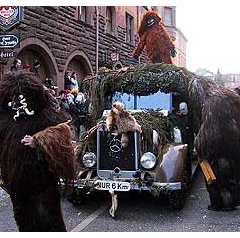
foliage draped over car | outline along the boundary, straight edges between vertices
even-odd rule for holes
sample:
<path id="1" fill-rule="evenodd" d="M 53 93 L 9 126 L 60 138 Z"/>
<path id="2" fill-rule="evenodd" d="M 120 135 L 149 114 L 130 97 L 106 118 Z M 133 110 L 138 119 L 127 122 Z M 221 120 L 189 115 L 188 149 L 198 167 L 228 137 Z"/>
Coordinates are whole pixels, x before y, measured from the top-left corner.
<path id="1" fill-rule="evenodd" d="M 145 95 L 149 95 L 155 93 L 159 91 L 167 93 L 174 92 L 178 94 L 186 101 L 188 100 L 188 96 L 187 87 L 189 79 L 191 78 L 193 74 L 182 67 L 178 67 L 174 65 L 159 63 L 156 64 L 148 63 L 146 64 L 142 64 L 135 66 L 128 67 L 116 70 L 112 70 L 104 68 L 99 70 L 98 75 L 94 77 L 89 77 L 84 80 L 84 86 L 86 90 L 90 92 L 91 103 L 93 110 L 92 112 L 93 118 L 97 119 L 101 116 L 102 110 L 106 108 L 107 104 L 110 100 L 113 92 L 130 93 L 139 96 Z"/>
<path id="2" fill-rule="evenodd" d="M 97 129 L 98 124 L 101 120 L 102 113 L 104 109 L 110 109 L 111 105 L 110 104 L 112 95 L 116 92 L 133 94 L 138 96 L 149 95 L 153 94 L 159 91 L 166 93 L 172 92 L 172 93 L 177 94 L 178 101 L 184 101 L 189 103 L 188 88 L 189 81 L 194 77 L 194 74 L 186 70 L 185 68 L 167 64 L 159 63 L 156 64 L 149 63 L 128 67 L 116 70 L 112 70 L 105 68 L 100 69 L 97 76 L 87 77 L 83 82 L 83 90 L 89 92 L 90 100 L 90 111 L 92 118 L 91 130 L 82 136 L 82 142 L 77 151 L 77 157 L 80 157 L 83 152 L 87 149 L 95 150 L 95 144 L 93 143 L 95 135 L 93 132 Z M 165 144 L 169 140 L 173 140 L 173 135 L 171 134 L 173 126 L 169 120 L 170 119 L 165 117 L 158 111 L 150 110 L 136 113 L 133 115 L 141 126 L 144 132 L 145 138 L 143 147 L 148 148 L 146 147 L 153 146 L 149 139 L 152 138 L 152 129 L 156 130 L 161 137 L 161 144 Z"/>

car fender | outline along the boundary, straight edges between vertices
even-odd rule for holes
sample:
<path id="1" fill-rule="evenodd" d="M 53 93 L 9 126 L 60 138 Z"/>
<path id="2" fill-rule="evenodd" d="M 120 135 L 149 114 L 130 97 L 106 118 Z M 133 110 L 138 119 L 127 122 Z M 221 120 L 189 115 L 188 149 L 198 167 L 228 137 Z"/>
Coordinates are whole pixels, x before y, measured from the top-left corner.
<path id="1" fill-rule="evenodd" d="M 164 145 L 162 149 L 162 152 L 159 158 L 160 158 L 158 165 L 156 166 L 154 174 L 155 174 L 155 180 L 161 182 L 181 182 L 182 178 L 182 173 L 187 160 L 187 144 L 177 143 L 169 143 L 165 145 Z"/>

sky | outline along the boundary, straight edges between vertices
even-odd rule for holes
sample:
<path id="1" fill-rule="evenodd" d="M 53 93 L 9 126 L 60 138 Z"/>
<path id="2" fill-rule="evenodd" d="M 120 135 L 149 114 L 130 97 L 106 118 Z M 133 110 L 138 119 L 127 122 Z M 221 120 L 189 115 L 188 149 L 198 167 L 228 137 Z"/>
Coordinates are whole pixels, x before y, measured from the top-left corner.
<path id="1" fill-rule="evenodd" d="M 192 71 L 195 71 L 199 68 L 204 68 L 214 73 L 219 69 L 221 73 L 227 74 L 230 73 L 240 73 L 240 6 L 234 1 L 221 1 L 208 0 L 205 5 L 203 1 L 192 1 L 187 4 L 176 4 L 176 25 L 184 34 L 188 41 L 186 46 L 187 48 L 187 68 Z"/>
<path id="2" fill-rule="evenodd" d="M 219 69 L 221 73 L 225 74 L 230 73 L 240 73 L 240 8 L 237 0 L 222 0 L 166 0 L 133 0 L 129 1 L 125 0 L 118 1 L 114 0 L 103 0 L 99 1 L 91 0 L 67 0 L 69 1 L 58 0 L 56 5 L 60 6 L 72 5 L 93 6 L 97 5 L 101 6 L 155 6 L 159 5 L 164 6 L 176 6 L 176 24 L 188 40 L 186 47 L 187 53 L 187 69 L 191 71 L 195 71 L 200 68 L 204 68 L 214 73 Z M 46 6 L 53 5 L 50 0 L 42 0 L 28 1 L 24 0 L 20 1 L 11 1 L 5 0 L 3 5 L 38 6 Z"/>

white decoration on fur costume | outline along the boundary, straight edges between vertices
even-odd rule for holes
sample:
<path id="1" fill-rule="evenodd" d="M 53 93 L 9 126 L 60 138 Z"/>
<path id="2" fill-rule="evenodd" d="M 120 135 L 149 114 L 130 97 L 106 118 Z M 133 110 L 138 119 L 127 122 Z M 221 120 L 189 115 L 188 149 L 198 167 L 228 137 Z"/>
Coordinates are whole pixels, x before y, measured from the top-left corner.
<path id="1" fill-rule="evenodd" d="M 34 113 L 34 111 L 28 111 L 30 110 L 26 107 L 28 106 L 26 100 L 23 95 L 19 95 L 18 98 L 19 101 L 21 105 L 20 106 L 16 106 L 16 103 L 13 101 L 8 103 L 8 106 L 12 108 L 14 110 L 16 110 L 16 113 L 13 118 L 16 122 L 16 118 L 20 116 L 20 113 L 23 113 L 29 115 L 33 115 Z"/>

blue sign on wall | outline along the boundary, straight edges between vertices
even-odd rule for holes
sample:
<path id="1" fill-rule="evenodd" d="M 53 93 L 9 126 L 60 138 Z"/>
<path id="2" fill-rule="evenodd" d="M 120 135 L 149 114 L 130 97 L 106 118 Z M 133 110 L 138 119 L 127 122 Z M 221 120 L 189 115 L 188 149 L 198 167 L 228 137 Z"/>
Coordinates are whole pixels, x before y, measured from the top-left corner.
<path id="1" fill-rule="evenodd" d="M 19 48 L 19 39 L 18 35 L 14 34 L 10 34 L 6 35 L 0 35 L 0 49 L 18 48 Z"/>
<path id="2" fill-rule="evenodd" d="M 22 21 L 23 21 L 23 7 L 21 6 L 0 6 L 0 28 L 5 31 L 10 29 L 14 26 Z"/>

